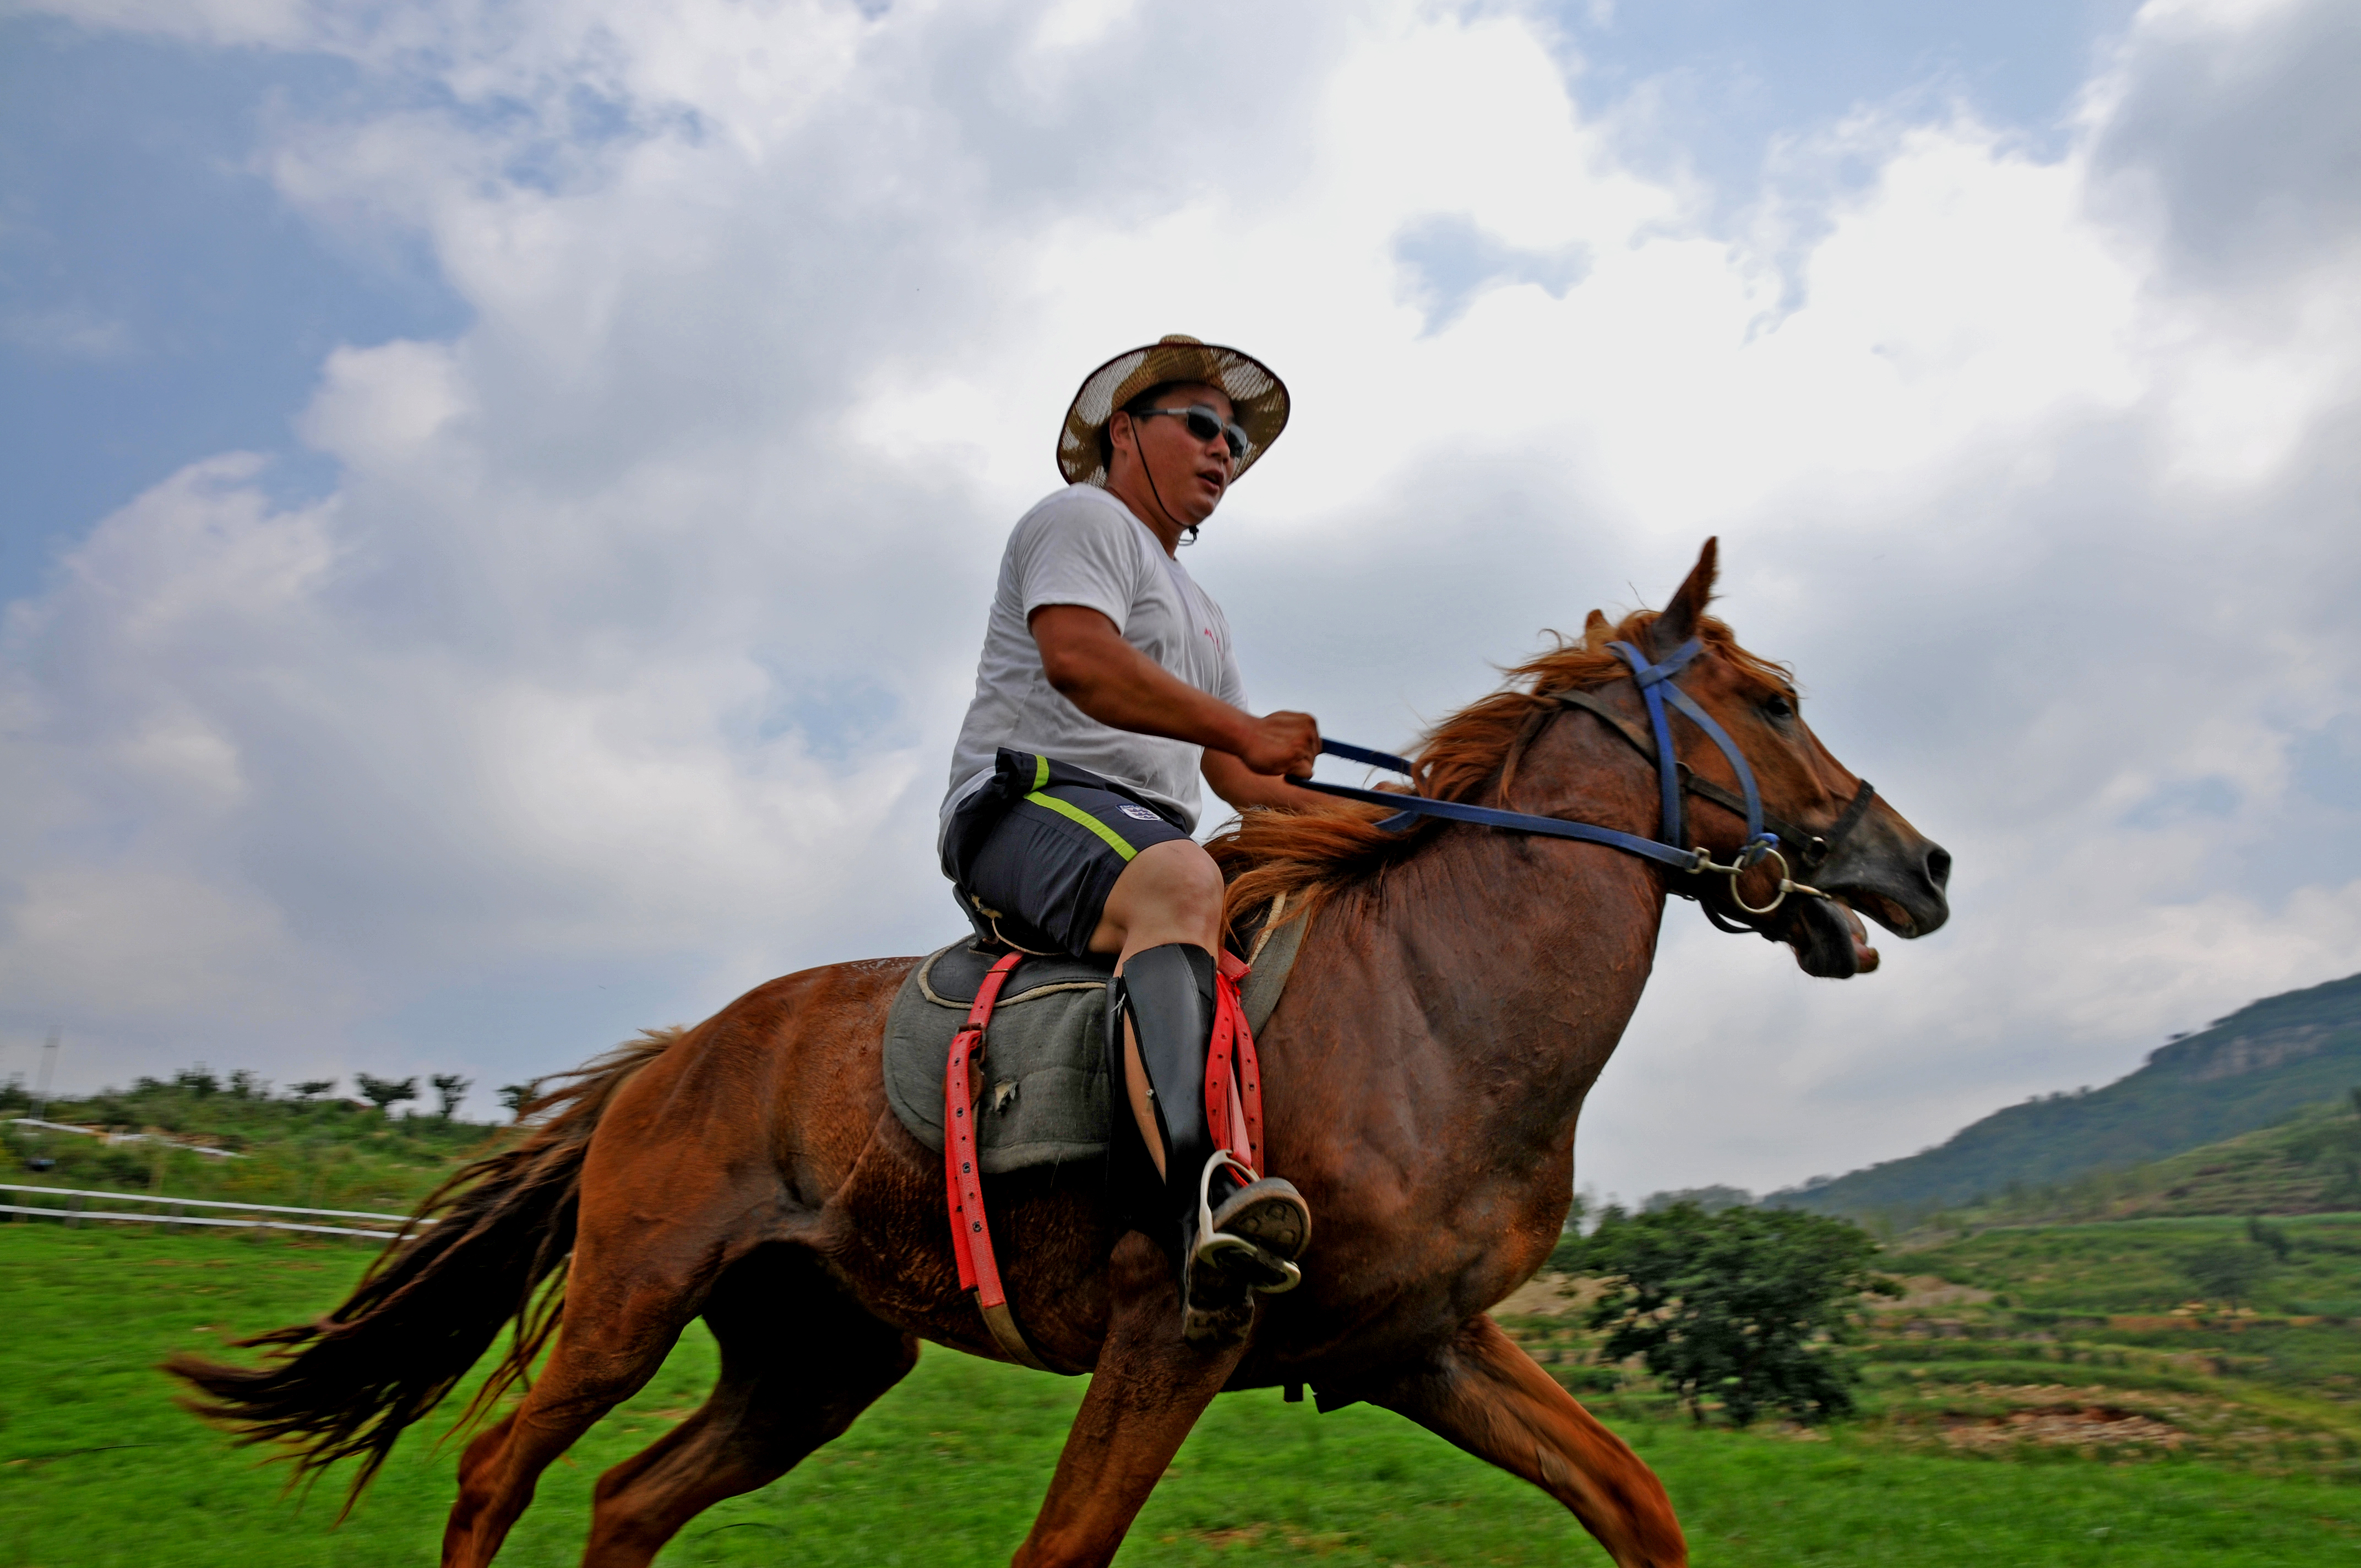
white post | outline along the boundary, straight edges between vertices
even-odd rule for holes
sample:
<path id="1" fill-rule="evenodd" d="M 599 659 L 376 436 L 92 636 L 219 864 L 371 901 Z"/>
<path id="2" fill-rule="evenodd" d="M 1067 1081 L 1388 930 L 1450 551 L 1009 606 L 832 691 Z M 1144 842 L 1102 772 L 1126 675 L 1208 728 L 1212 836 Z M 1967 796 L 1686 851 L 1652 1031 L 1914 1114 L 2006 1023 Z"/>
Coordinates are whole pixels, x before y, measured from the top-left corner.
<path id="1" fill-rule="evenodd" d="M 47 1120 L 50 1089 L 55 1064 L 60 1042 L 60 1032 L 53 1027 L 47 1036 L 39 1073 L 36 1098 L 38 1102 L 34 1114 L 37 1119 Z"/>

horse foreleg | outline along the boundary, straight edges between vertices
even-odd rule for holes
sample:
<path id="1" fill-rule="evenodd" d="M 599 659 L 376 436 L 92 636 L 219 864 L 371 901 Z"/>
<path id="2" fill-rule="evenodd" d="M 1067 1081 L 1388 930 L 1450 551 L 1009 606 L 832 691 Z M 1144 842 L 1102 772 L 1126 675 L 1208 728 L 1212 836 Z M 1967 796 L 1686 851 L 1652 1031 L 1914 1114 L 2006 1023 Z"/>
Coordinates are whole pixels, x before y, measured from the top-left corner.
<path id="1" fill-rule="evenodd" d="M 1485 1316 L 1477 1316 L 1425 1362 L 1352 1391 L 1373 1403 L 1394 1410 L 1470 1453 L 1536 1485 L 1566 1506 L 1622 1568 L 1679 1568 L 1687 1562 L 1686 1544 L 1669 1499 L 1658 1479 L 1621 1440 L 1597 1420 Z"/>
<path id="2" fill-rule="evenodd" d="M 1060 1455 L 1051 1486 L 1029 1534 L 1013 1560 L 1014 1568 L 1097 1568 L 1110 1562 L 1137 1514 L 1202 1412 L 1237 1365 L 1244 1345 L 1202 1349 L 1181 1339 L 1179 1294 L 1163 1255 L 1146 1237 L 1132 1232 L 1115 1246 L 1110 1267 L 1111 1321 L 1087 1394 Z"/>
<path id="3" fill-rule="evenodd" d="M 840 1435 L 862 1411 L 907 1374 L 918 1359 L 916 1340 L 878 1321 L 835 1293 L 807 1282 L 799 1289 L 769 1269 L 743 1278 L 734 1276 L 706 1316 L 722 1347 L 722 1370 L 713 1393 L 697 1411 L 649 1449 L 608 1471 L 598 1483 L 593 1523 L 584 1559 L 585 1568 L 642 1568 L 690 1519 L 715 1502 L 767 1486 L 819 1446 Z"/>

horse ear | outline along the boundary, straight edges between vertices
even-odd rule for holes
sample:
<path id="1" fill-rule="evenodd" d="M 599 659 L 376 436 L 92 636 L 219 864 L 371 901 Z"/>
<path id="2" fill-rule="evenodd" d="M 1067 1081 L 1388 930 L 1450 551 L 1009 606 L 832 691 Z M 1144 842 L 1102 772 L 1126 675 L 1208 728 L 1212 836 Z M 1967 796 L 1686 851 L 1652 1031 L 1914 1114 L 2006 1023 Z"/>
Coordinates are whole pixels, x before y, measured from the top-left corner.
<path id="1" fill-rule="evenodd" d="M 1583 651 L 1593 652 L 1602 651 L 1611 637 L 1611 628 L 1601 611 L 1595 609 L 1588 612 L 1584 627 L 1580 646 Z"/>
<path id="2" fill-rule="evenodd" d="M 1718 567 L 1718 537 L 1708 537 L 1695 567 L 1652 626 L 1650 638 L 1652 655 L 1660 660 L 1672 653 L 1693 637 L 1710 600 Z"/>

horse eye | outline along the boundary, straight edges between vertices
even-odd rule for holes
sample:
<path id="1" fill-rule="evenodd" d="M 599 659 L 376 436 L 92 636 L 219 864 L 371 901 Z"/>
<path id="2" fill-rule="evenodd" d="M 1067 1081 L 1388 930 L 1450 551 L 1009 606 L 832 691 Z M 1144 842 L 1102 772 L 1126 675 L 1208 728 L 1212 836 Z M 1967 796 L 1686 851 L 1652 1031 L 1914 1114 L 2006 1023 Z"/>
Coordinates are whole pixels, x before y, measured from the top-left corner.
<path id="1" fill-rule="evenodd" d="M 1762 705 L 1763 710 L 1773 718 L 1782 720 L 1793 718 L 1796 710 L 1791 700 L 1784 695 L 1775 694 L 1764 699 Z"/>

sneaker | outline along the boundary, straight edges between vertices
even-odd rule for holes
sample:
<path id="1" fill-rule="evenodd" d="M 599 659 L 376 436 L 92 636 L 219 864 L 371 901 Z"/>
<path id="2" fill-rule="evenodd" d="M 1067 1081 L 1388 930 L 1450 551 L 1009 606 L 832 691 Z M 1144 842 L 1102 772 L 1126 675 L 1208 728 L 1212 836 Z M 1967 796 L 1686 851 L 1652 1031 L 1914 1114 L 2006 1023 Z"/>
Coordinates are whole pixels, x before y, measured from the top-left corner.
<path id="1" fill-rule="evenodd" d="M 1311 1225 L 1308 1206 L 1292 1184 L 1280 1178 L 1262 1178 L 1243 1187 L 1224 1201 L 1198 1236 L 1191 1262 L 1207 1275 L 1207 1290 L 1227 1296 L 1220 1282 L 1237 1280 L 1255 1292 L 1280 1294 L 1301 1284 L 1301 1274 L 1296 1261 L 1308 1245 Z"/>

